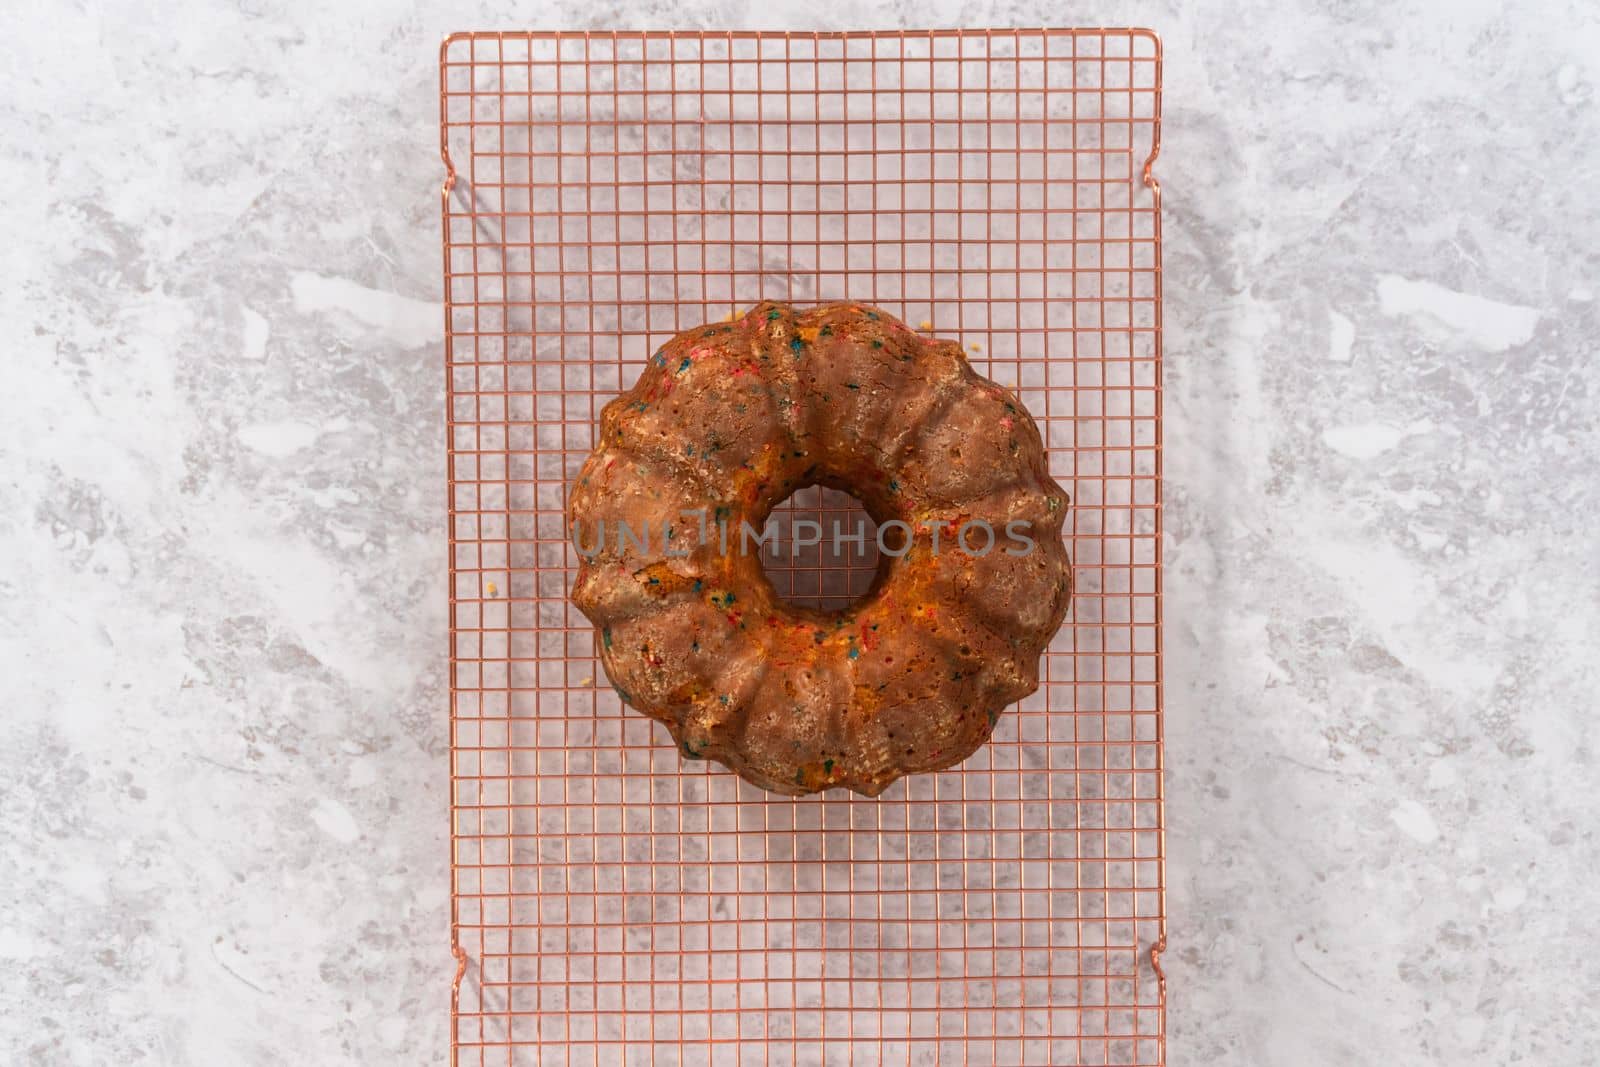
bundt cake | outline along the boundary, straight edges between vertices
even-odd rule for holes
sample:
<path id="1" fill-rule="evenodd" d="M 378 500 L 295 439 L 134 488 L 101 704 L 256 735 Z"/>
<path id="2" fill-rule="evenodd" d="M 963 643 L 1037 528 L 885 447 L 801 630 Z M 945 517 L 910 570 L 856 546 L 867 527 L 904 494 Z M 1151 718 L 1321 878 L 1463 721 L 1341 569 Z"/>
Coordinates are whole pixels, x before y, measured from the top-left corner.
<path id="1" fill-rule="evenodd" d="M 803 310 L 765 302 L 737 320 L 685 331 L 655 353 L 633 388 L 606 405 L 599 440 L 570 493 L 568 519 L 581 562 L 571 599 L 595 626 L 603 666 L 623 701 L 665 725 L 685 757 L 716 760 L 759 787 L 796 796 L 838 786 L 875 796 L 904 774 L 947 768 L 967 758 L 988 738 L 1003 708 L 1038 688 L 1038 659 L 1062 622 L 1070 595 L 1070 565 L 1060 534 L 1069 498 L 1050 476 L 1038 428 L 1015 396 L 972 371 L 958 343 L 921 337 L 889 315 L 868 306 L 835 303 Z M 818 483 L 854 494 L 880 527 L 881 563 L 871 591 L 843 611 L 819 612 L 782 602 L 763 572 L 757 540 L 772 509 L 795 491 Z"/>

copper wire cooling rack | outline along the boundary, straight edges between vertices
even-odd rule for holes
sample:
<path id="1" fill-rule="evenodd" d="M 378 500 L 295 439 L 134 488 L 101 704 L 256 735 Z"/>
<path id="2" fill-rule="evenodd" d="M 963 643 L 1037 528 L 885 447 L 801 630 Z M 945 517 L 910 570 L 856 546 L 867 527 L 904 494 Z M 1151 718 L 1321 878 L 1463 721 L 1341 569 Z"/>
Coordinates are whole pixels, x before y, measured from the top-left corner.
<path id="1" fill-rule="evenodd" d="M 1159 654 L 1160 215 L 1151 166 L 1158 148 L 1161 71 L 1158 39 L 1140 30 L 859 33 L 497 33 L 453 35 L 441 48 L 451 548 L 454 1063 L 566 1065 L 1161 1064 L 1164 1060 L 1162 749 Z M 796 800 L 764 794 L 716 766 L 683 762 L 661 728 L 623 707 L 598 666 L 590 627 L 566 599 L 578 558 L 564 531 L 565 490 L 593 443 L 598 412 L 667 337 L 765 299 L 867 301 L 966 345 L 976 369 L 1016 391 L 1042 426 L 1055 475 L 1073 495 L 1069 534 L 1077 587 L 1071 616 L 1046 655 L 1041 689 L 1003 715 L 993 741 L 956 770 L 902 780 L 877 800 L 836 793 Z M 860 589 L 871 560 L 769 560 L 778 587 L 797 600 L 835 607 Z M 848 513 L 855 502 L 812 494 L 789 509 Z"/>

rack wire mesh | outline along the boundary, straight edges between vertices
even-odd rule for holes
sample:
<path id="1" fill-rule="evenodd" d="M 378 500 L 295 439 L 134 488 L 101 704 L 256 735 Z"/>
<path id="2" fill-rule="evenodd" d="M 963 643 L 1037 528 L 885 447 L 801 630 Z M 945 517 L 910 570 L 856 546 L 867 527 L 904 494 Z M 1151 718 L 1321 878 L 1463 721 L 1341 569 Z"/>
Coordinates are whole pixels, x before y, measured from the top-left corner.
<path id="1" fill-rule="evenodd" d="M 1161 54 L 1152 32 L 1097 29 L 828 33 L 475 33 L 450 36 L 441 47 L 444 261 L 446 279 L 452 675 L 453 1062 L 464 1065 L 1163 1064 L 1165 1055 L 1160 618 L 1160 215 L 1152 164 L 1159 147 Z M 565 527 L 565 491 L 592 445 L 598 412 L 667 337 L 765 299 L 866 301 L 967 345 L 976 369 L 1016 391 L 1041 425 L 1055 475 L 1074 497 L 1068 532 L 1077 588 L 1070 618 L 1046 654 L 1040 690 L 1003 715 L 992 742 L 955 770 L 903 780 L 880 798 L 769 796 L 713 765 L 683 763 L 661 727 L 627 710 L 604 682 L 589 625 L 566 599 L 577 560 Z M 837 608 L 864 589 L 875 561 L 818 557 L 766 561 L 779 590 L 797 601 Z M 785 507 L 829 519 L 856 511 L 850 497 L 812 489 Z"/>

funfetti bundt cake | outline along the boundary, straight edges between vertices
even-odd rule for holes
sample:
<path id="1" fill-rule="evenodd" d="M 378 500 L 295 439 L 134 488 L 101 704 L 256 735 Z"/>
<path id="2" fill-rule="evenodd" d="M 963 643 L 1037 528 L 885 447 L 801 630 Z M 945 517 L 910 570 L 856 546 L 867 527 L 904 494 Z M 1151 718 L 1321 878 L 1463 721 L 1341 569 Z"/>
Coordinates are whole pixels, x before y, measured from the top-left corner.
<path id="1" fill-rule="evenodd" d="M 598 444 L 571 490 L 568 517 L 581 562 L 571 599 L 596 627 L 603 668 L 626 703 L 665 724 L 685 757 L 716 760 L 759 787 L 793 796 L 838 786 L 876 796 L 900 776 L 959 764 L 985 742 L 1004 707 L 1037 689 L 1039 657 L 1062 622 L 1070 597 L 1070 564 L 1060 535 L 1069 497 L 1050 477 L 1038 427 L 1012 393 L 974 373 L 957 343 L 921 337 L 881 310 L 838 302 L 805 310 L 765 302 L 736 321 L 688 330 L 657 351 L 633 388 L 604 407 Z M 815 483 L 853 493 L 883 531 L 881 567 L 870 592 L 843 611 L 826 613 L 784 603 L 762 571 L 759 546 L 740 531 L 760 532 L 773 508 L 795 491 Z"/>

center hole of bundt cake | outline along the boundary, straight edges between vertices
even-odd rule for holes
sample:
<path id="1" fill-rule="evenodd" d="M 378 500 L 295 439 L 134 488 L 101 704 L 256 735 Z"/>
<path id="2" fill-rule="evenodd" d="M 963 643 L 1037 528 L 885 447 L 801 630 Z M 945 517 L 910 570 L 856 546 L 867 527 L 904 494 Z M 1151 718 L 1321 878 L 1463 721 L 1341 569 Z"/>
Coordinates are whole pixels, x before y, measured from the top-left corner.
<path id="1" fill-rule="evenodd" d="M 762 569 L 782 601 L 792 605 L 827 612 L 845 610 L 869 593 L 884 557 L 877 548 L 878 526 L 857 498 L 846 492 L 816 484 L 796 491 L 774 508 L 766 526 L 774 534 L 761 548 Z"/>

